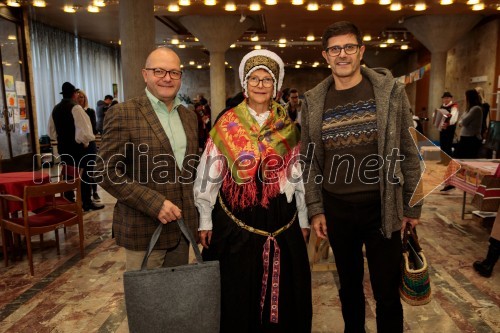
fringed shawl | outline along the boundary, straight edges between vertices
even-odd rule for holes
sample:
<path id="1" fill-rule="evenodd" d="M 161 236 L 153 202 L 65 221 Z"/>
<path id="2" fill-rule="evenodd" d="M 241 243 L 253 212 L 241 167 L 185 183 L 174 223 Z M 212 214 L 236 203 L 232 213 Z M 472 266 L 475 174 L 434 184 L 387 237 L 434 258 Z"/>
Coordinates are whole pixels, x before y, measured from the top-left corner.
<path id="1" fill-rule="evenodd" d="M 285 178 L 289 162 L 294 155 L 298 154 L 300 135 L 296 126 L 290 119 L 282 106 L 273 101 L 269 117 L 261 127 L 248 111 L 246 100 L 236 107 L 227 111 L 217 122 L 210 133 L 213 143 L 225 158 L 224 167 L 228 169 L 222 185 L 222 189 L 228 202 L 233 209 L 242 209 L 260 204 L 266 208 L 270 200 L 280 193 L 280 180 Z M 259 197 L 257 187 L 257 181 L 262 182 L 262 191 L 259 203 Z M 261 179 L 257 180 L 258 175 Z"/>

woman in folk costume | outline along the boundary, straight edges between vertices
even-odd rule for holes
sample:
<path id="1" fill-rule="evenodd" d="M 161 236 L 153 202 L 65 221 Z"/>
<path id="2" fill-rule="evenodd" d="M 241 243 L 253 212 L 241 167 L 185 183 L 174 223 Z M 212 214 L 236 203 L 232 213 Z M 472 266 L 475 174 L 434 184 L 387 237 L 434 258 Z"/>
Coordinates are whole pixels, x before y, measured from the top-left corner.
<path id="1" fill-rule="evenodd" d="M 200 234 L 204 260 L 219 260 L 221 269 L 222 304 L 221 313 L 221 332 L 310 332 L 312 315 L 311 278 L 305 239 L 309 232 L 303 185 L 298 155 L 300 134 L 282 106 L 273 101 L 281 87 L 284 75 L 284 64 L 279 56 L 269 50 L 256 50 L 247 54 L 240 63 L 239 74 L 245 97 L 244 101 L 221 116 L 212 129 L 199 165 L 194 187 L 195 203 L 200 213 Z"/>

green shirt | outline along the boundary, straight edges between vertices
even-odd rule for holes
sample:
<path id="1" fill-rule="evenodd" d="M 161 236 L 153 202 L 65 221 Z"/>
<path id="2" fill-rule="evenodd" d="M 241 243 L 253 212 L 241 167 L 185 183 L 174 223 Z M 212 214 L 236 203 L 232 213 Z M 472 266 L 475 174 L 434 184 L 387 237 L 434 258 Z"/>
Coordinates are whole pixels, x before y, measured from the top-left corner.
<path id="1" fill-rule="evenodd" d="M 187 146 L 187 140 L 186 136 L 178 111 L 178 107 L 181 105 L 178 97 L 174 98 L 173 110 L 169 111 L 165 103 L 161 101 L 149 92 L 147 88 L 145 88 L 146 94 L 151 103 L 154 110 L 157 115 L 162 126 L 170 142 L 174 155 L 177 164 L 181 170 Z"/>

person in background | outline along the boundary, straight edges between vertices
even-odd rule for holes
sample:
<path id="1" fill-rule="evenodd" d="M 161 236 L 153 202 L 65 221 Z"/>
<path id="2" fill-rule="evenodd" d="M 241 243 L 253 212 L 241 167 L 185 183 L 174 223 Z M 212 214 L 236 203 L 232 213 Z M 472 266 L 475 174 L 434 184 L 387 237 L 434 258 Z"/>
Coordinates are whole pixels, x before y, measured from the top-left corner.
<path id="1" fill-rule="evenodd" d="M 49 127 L 48 132 L 52 140 L 57 140 L 58 144 L 58 152 L 61 156 L 61 162 L 65 163 L 72 166 L 82 168 L 83 170 L 81 185 L 82 207 L 84 211 L 104 209 L 104 206 L 95 204 L 92 200 L 90 189 L 90 185 L 91 181 L 87 172 L 88 164 L 87 155 L 89 146 L 95 139 L 92 129 L 92 125 L 89 117 L 81 106 L 77 103 L 78 95 L 77 89 L 70 82 L 65 82 L 62 86 L 62 92 L 63 98 L 60 103 L 55 106 L 49 119 Z M 74 201 L 74 193 L 65 193 L 65 197 L 69 200 Z"/>
<path id="2" fill-rule="evenodd" d="M 105 113 L 113 101 L 113 96 L 109 95 L 105 95 L 104 101 L 101 100 L 97 102 L 96 115 L 97 120 L 96 124 L 96 128 L 98 132 L 98 133 L 102 134 L 103 132 L 103 125 L 105 114 Z"/>
<path id="3" fill-rule="evenodd" d="M 197 96 L 197 101 L 194 106 L 195 110 L 198 120 L 198 128 L 199 132 L 198 136 L 200 152 L 203 148 L 204 149 L 206 141 L 208 137 L 211 127 L 211 122 L 210 124 L 211 116 L 211 110 L 207 100 L 204 97 L 202 93 Z"/>
<path id="4" fill-rule="evenodd" d="M 492 229 L 489 240 L 489 244 L 490 243 L 486 257 L 483 261 L 477 261 L 473 263 L 473 267 L 481 276 L 489 278 L 492 275 L 493 269 L 499 258 L 500 254 L 500 207 L 499 207 Z"/>
<path id="5" fill-rule="evenodd" d="M 483 88 L 478 86 L 479 87 L 475 87 L 475 89 L 478 93 L 480 98 L 482 111 L 482 122 L 481 135 L 483 140 L 487 140 L 487 133 L 489 126 L 489 116 L 490 106 L 485 98 L 484 92 Z"/>
<path id="6" fill-rule="evenodd" d="M 83 90 L 77 89 L 78 96 L 77 99 L 78 103 L 84 110 L 89 117 L 92 126 L 92 130 L 94 135 L 98 134 L 96 126 L 96 113 L 93 109 L 88 107 L 88 100 L 87 96 Z M 97 146 L 95 140 L 90 142 L 85 154 L 87 159 L 86 162 L 92 161 L 89 166 L 88 163 L 85 163 L 87 169 L 83 172 L 93 172 L 94 168 L 93 164 L 95 163 L 97 151 Z M 92 198 L 95 202 L 99 202 L 100 198 L 97 192 L 97 185 L 95 181 L 91 181 L 91 191 L 90 191 Z"/>
<path id="7" fill-rule="evenodd" d="M 301 116 L 302 106 L 302 102 L 299 98 L 299 94 L 297 89 L 295 88 L 291 88 L 289 92 L 289 100 L 287 104 L 286 102 L 285 109 L 287 110 L 288 114 L 292 121 L 296 123 L 300 130 Z"/>
<path id="8" fill-rule="evenodd" d="M 482 141 L 482 137 L 481 133 L 483 117 L 482 115 L 481 100 L 477 91 L 473 89 L 466 91 L 465 95 L 466 99 L 466 105 L 467 111 L 462 116 L 458 124 L 461 128 L 460 137 L 457 147 L 457 151 L 456 158 L 472 159 L 477 158 Z"/>
<path id="9" fill-rule="evenodd" d="M 282 84 L 284 75 L 284 63 L 278 55 L 268 50 L 255 50 L 244 56 L 239 67 L 239 76 L 246 99 L 237 106 L 225 112 L 217 121 L 212 129 L 198 167 L 194 190 L 195 202 L 200 214 L 200 236 L 204 260 L 219 260 L 221 272 L 221 333 L 299 332 L 310 333 L 312 316 L 311 279 L 305 239 L 309 233 L 309 228 L 304 199 L 304 192 L 299 159 L 299 133 L 282 106 L 273 101 Z"/>
<path id="10" fill-rule="evenodd" d="M 302 116 L 301 155 L 304 161 L 305 189 L 305 196 L 312 227 L 319 238 L 328 239 L 332 247 L 340 283 L 339 293 L 345 327 L 345 332 L 365 332 L 364 256 L 363 249 L 364 245 L 376 307 L 377 333 L 403 333 L 403 310 L 399 293 L 402 253 L 401 231 L 408 224 L 413 227 L 418 224 L 423 202 L 411 206 L 410 201 L 419 181 L 421 172 L 418 152 L 409 130 L 412 125 L 412 115 L 404 86 L 397 81 L 388 69 L 371 69 L 360 65 L 365 51 L 360 30 L 351 22 L 343 21 L 334 23 L 325 30 L 322 37 L 323 55 L 333 74 L 305 94 Z"/>
<path id="11" fill-rule="evenodd" d="M 180 58 L 171 48 L 159 47 L 150 53 L 146 60 L 142 74 L 146 87 L 142 95 L 116 105 L 109 109 L 104 122 L 104 133 L 99 151 L 98 170 L 103 172 L 102 187 L 117 199 L 113 216 L 113 230 L 117 245 L 125 248 L 126 271 L 139 270 L 152 235 L 160 223 L 165 224 L 157 243 L 148 260 L 148 268 L 169 267 L 188 264 L 189 245 L 175 221 L 182 218 L 193 234 L 197 234 L 198 217 L 194 203 L 193 190 L 195 167 L 198 157 L 198 133 L 196 115 L 184 107 L 177 95 L 181 85 L 182 72 Z"/>
<path id="12" fill-rule="evenodd" d="M 459 112 L 457 103 L 453 102 L 452 98 L 454 98 L 450 92 L 444 92 L 442 96 L 442 104 L 440 108 L 450 112 L 439 130 L 440 136 L 440 148 L 442 152 L 446 153 L 446 155 L 441 152 L 441 161 L 437 163 L 446 165 L 450 162 L 450 157 L 453 155 L 452 148 Z"/>

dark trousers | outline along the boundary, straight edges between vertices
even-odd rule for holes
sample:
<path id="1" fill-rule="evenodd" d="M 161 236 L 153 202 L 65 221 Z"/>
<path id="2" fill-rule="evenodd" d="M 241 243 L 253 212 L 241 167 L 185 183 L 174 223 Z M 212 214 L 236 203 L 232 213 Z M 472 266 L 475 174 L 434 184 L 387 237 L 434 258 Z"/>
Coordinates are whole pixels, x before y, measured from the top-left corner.
<path id="1" fill-rule="evenodd" d="M 452 153 L 452 148 L 454 136 L 456 128 L 456 125 L 451 125 L 446 128 L 447 129 L 442 129 L 440 132 L 440 149 L 451 157 L 453 156 Z"/>
<path id="2" fill-rule="evenodd" d="M 482 140 L 474 136 L 461 136 L 458 144 L 456 157 L 460 158 L 469 159 L 473 159 L 478 157 L 478 154 L 481 147 Z"/>
<path id="3" fill-rule="evenodd" d="M 377 332 L 382 333 L 403 332 L 403 311 L 399 294 L 401 253 L 402 249 L 400 231 L 393 232 L 391 239 L 384 238 L 381 232 L 381 204 L 379 199 L 373 202 L 356 204 L 343 201 L 324 192 L 324 203 L 328 235 L 334 254 L 340 282 L 340 288 L 339 293 L 346 333 L 352 333 L 365 332 L 365 296 L 363 290 L 364 262 L 362 248 L 364 243 L 367 258 L 371 284 L 376 302 L 376 312 Z"/>

